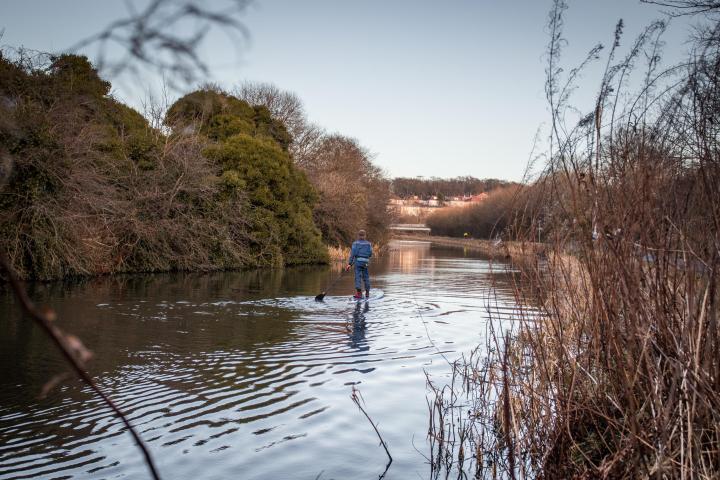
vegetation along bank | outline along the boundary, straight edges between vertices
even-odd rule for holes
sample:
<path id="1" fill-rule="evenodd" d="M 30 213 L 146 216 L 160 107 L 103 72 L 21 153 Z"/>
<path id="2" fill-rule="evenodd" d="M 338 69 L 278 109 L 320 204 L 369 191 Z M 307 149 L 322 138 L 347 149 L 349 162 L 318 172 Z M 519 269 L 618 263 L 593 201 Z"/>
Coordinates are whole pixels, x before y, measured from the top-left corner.
<path id="1" fill-rule="evenodd" d="M 71 55 L 33 57 L 0 53 L 0 250 L 23 279 L 50 280 L 71 276 L 129 272 L 152 272 L 182 270 L 211 270 L 321 263 L 329 261 L 328 246 L 347 242 L 358 228 L 365 227 L 378 239 L 390 219 L 372 202 L 385 202 L 389 194 L 389 182 L 354 139 L 329 134 L 307 121 L 299 98 L 267 84 L 245 84 L 232 94 L 210 86 L 185 95 L 168 108 L 155 104 L 145 116 L 112 97 L 110 83 L 103 80 L 85 57 Z M 341 178 L 353 178 L 353 184 L 344 188 L 337 182 Z M 361 172 L 352 177 L 347 169 Z"/>

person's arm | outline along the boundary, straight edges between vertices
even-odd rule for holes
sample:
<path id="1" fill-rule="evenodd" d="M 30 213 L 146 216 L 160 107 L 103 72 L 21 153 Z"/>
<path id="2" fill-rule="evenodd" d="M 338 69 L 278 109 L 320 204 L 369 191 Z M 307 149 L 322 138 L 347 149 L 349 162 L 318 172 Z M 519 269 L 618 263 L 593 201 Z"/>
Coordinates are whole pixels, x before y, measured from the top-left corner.
<path id="1" fill-rule="evenodd" d="M 370 245 L 370 251 L 369 258 L 373 256 L 373 248 L 371 243 Z"/>
<path id="2" fill-rule="evenodd" d="M 356 251 L 356 246 L 357 248 L 356 242 L 353 242 L 351 249 L 350 255 L 347 263 L 346 270 L 349 270 L 353 263 L 354 263 L 354 259 L 357 254 Z"/>

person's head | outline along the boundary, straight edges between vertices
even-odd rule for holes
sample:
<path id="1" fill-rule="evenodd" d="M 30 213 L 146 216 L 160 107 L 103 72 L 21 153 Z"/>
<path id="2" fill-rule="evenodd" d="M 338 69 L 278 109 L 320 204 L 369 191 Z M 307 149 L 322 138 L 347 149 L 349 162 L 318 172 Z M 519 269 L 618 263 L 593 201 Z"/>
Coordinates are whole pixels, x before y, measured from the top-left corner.
<path id="1" fill-rule="evenodd" d="M 366 240 L 366 231 L 362 229 L 358 231 L 358 239 L 364 240 L 365 238 Z"/>

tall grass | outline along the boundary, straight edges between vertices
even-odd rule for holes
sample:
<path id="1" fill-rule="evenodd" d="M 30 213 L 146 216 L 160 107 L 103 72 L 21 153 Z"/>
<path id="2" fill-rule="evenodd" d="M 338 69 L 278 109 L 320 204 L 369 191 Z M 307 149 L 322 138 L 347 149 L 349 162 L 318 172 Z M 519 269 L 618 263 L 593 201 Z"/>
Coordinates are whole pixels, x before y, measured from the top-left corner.
<path id="1" fill-rule="evenodd" d="M 550 15 L 547 96 L 553 113 L 552 142 L 547 168 L 534 186 L 543 206 L 515 223 L 514 235 L 520 241 L 535 240 L 539 229 L 545 234 L 547 256 L 527 258 L 523 268 L 525 283 L 533 293 L 540 312 L 520 311 L 516 326 L 489 328 L 488 343 L 455 367 L 456 389 L 438 392 L 431 422 L 431 438 L 455 439 L 444 444 L 445 469 L 461 466 L 481 477 L 594 478 L 716 478 L 720 477 L 720 328 L 718 324 L 718 271 L 720 267 L 720 29 L 717 6 L 705 13 L 710 26 L 699 33 L 690 62 L 661 72 L 657 62 L 664 23 L 651 24 L 621 58 L 619 48 L 622 24 L 618 25 L 594 109 L 574 125 L 563 121 L 571 116 L 567 94 L 578 71 L 563 77 L 558 62 L 565 4 L 557 0 Z M 632 75 L 643 80 L 639 91 L 631 95 L 626 89 Z M 527 302 L 526 290 L 517 290 L 519 302 Z M 438 417 L 452 418 L 438 429 Z M 598 55 L 600 49 L 591 51 L 588 62 Z"/>

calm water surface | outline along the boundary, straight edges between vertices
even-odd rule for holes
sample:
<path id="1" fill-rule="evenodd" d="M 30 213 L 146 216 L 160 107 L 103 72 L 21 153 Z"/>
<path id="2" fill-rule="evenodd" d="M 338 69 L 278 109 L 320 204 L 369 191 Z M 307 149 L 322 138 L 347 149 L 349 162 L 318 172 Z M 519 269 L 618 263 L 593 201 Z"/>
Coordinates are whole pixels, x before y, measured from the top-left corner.
<path id="1" fill-rule="evenodd" d="M 431 247 L 428 243 L 394 242 L 390 253 L 372 265 L 374 287 L 385 292 L 384 298 L 369 302 L 351 303 L 352 279 L 347 274 L 321 305 L 312 300 L 338 272 L 324 267 L 276 271 L 128 276 L 92 280 L 79 285 L 55 284 L 32 286 L 32 298 L 57 310 L 61 327 L 80 336 L 95 355 L 89 371 L 129 416 L 149 445 L 164 479 L 370 479 L 383 473 L 387 459 L 370 425 L 350 399 L 353 386 L 359 389 L 394 458 L 385 479 L 427 478 L 427 394 L 424 371 L 440 381 L 451 371 L 442 355 L 452 360 L 483 342 L 489 319 L 509 321 L 516 306 L 509 273 L 491 272 L 489 261 L 462 250 Z M 39 330 L 21 315 L 10 294 L 0 291 L 0 479 L 148 478 L 141 456 L 119 421 L 79 381 L 67 380 L 44 399 L 37 398 L 44 383 L 65 369 L 62 360 Z"/>

